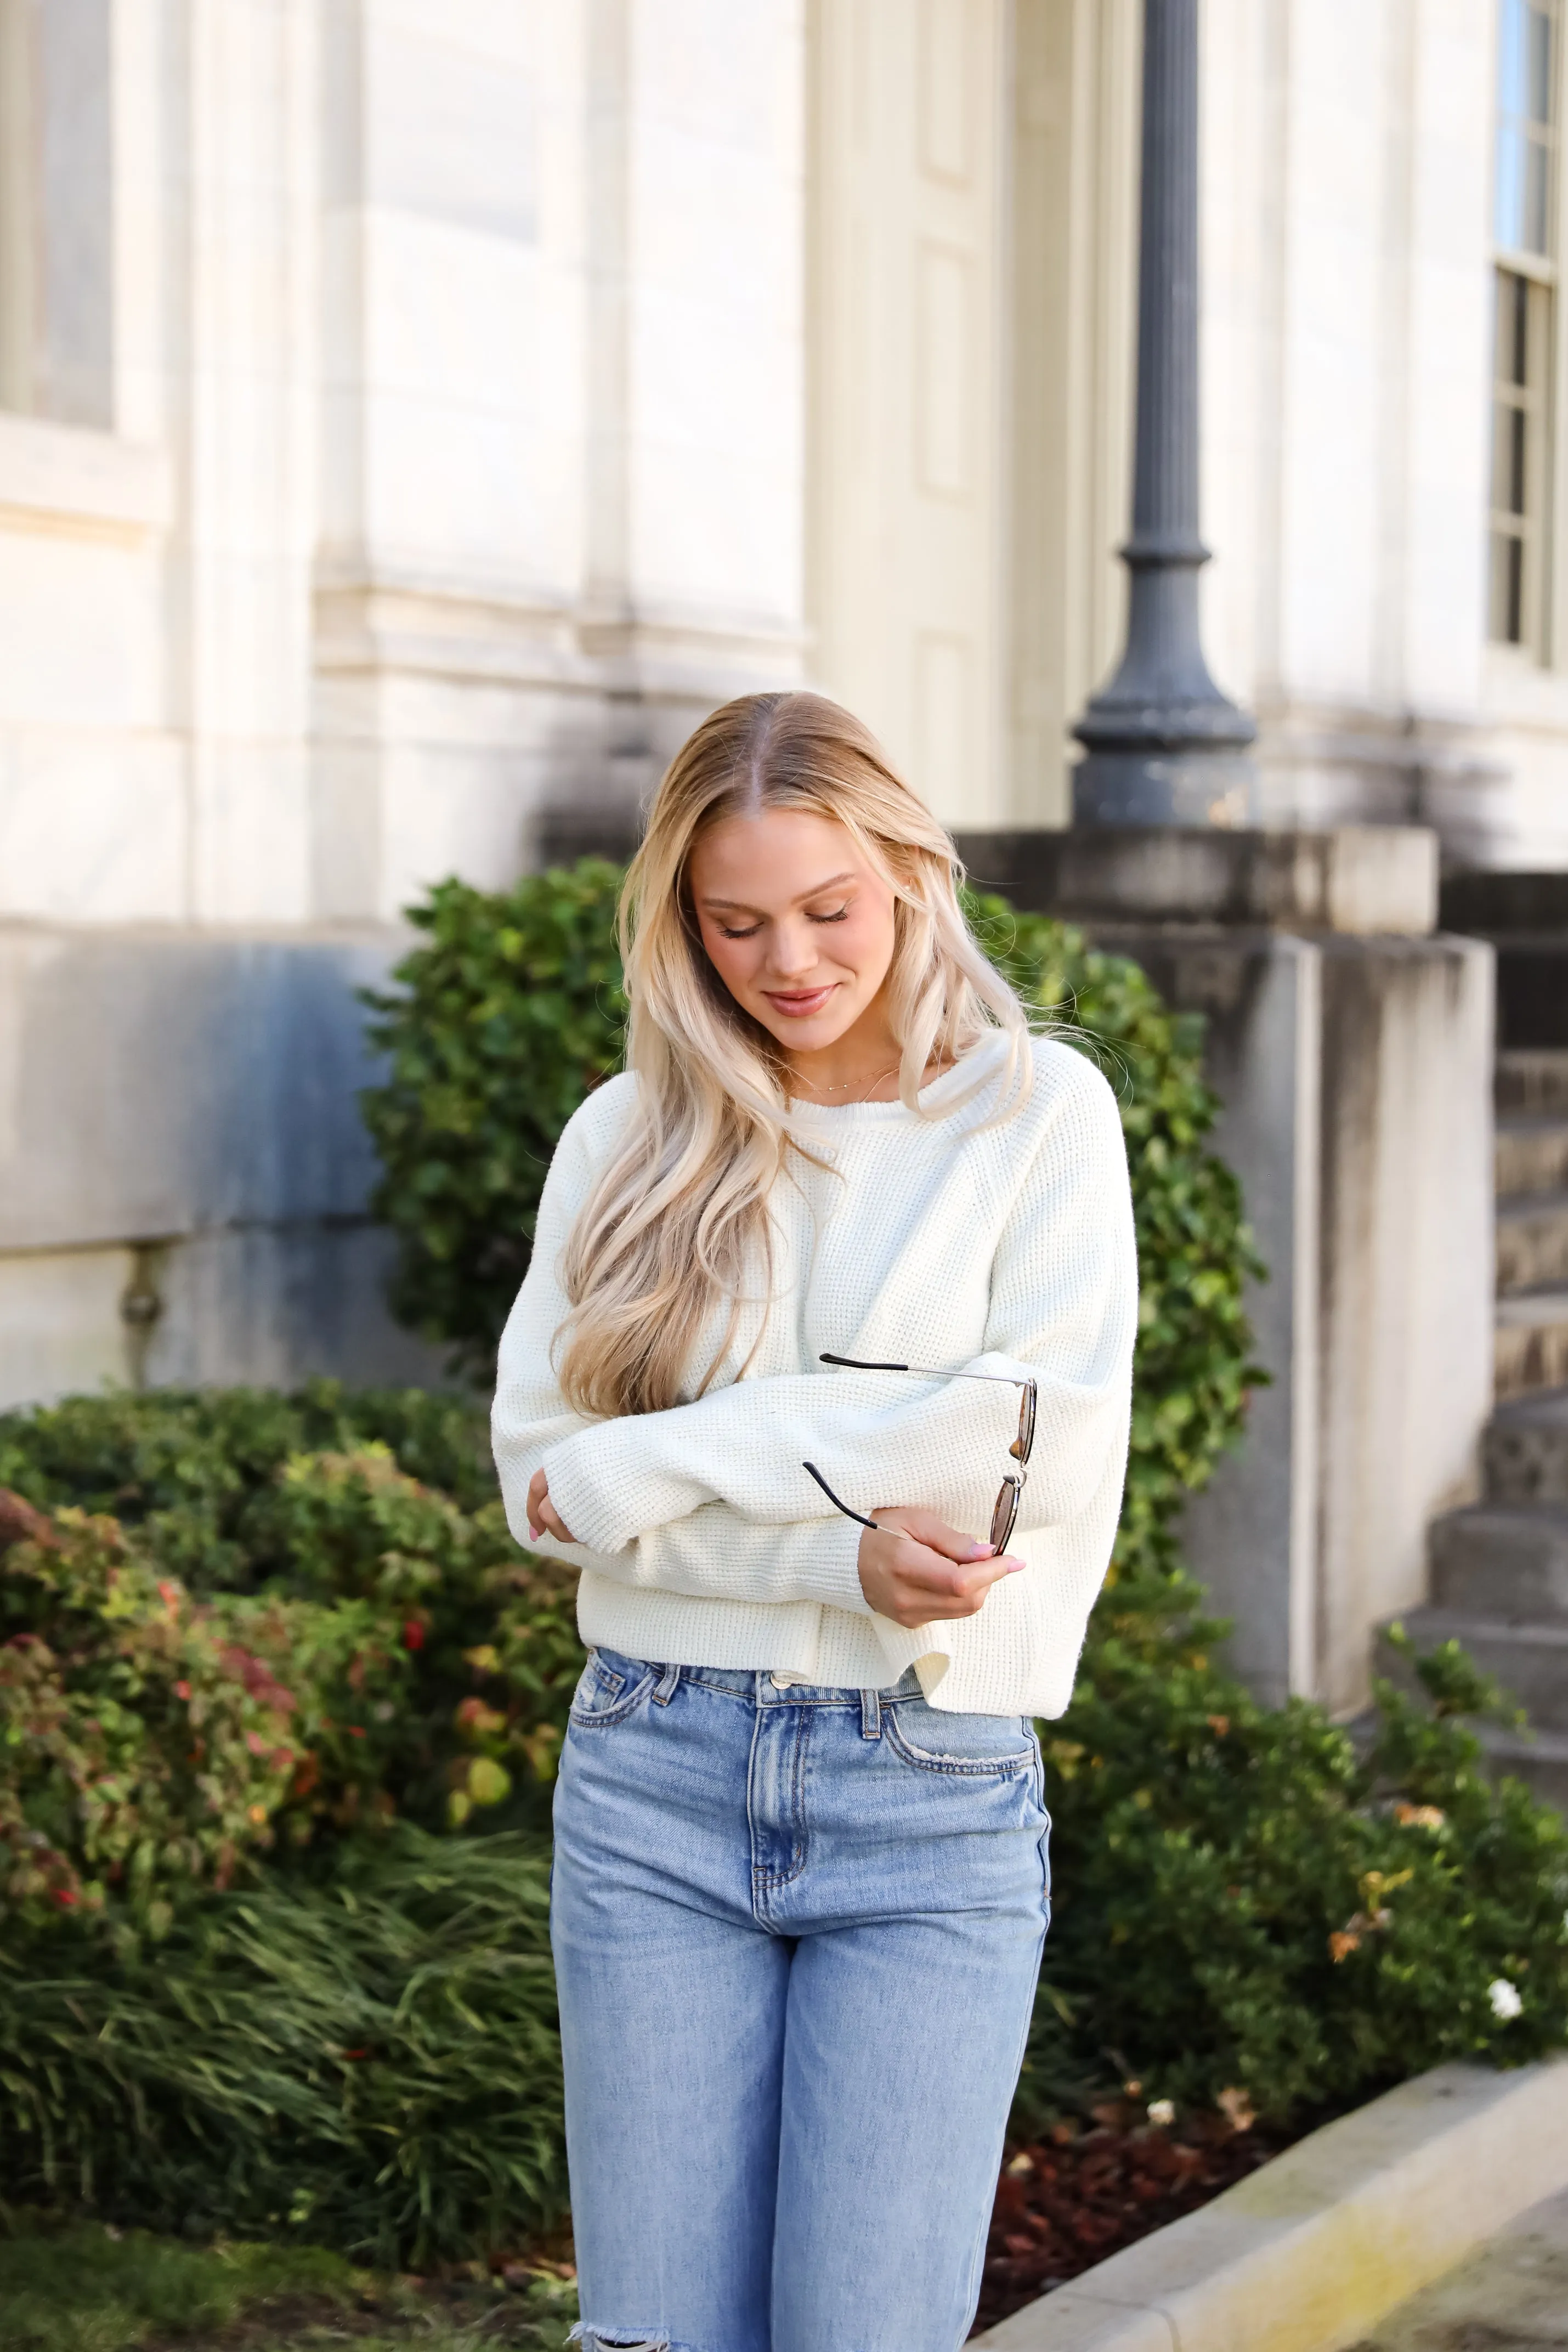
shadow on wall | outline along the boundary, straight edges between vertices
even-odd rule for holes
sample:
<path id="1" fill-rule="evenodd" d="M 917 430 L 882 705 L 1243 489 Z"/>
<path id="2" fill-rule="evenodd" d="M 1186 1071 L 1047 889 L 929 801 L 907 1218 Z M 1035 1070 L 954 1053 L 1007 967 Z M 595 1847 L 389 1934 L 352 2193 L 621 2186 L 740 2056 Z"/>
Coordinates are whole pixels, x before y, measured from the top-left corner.
<path id="1" fill-rule="evenodd" d="M 442 1358 L 392 1322 L 382 1292 L 392 1244 L 365 1212 L 377 1168 L 355 1098 L 372 1074 L 356 990 L 384 982 L 407 940 L 397 929 L 265 935 L 64 929 L 21 924 L 0 929 L 0 1404 L 24 1402 L 99 1385 L 246 1381 L 289 1384 L 316 1372 L 362 1381 L 437 1384 Z"/>

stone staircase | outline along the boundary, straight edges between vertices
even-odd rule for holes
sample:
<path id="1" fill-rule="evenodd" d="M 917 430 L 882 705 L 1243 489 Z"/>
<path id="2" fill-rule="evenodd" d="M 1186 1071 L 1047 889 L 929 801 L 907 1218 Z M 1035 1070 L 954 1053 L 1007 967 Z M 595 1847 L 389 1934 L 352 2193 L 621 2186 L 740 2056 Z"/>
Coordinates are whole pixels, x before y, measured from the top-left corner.
<path id="1" fill-rule="evenodd" d="M 1492 937 L 1498 949 L 1500 1052 L 1496 1077 L 1497 1258 L 1496 1405 L 1482 1441 L 1482 1500 L 1439 1518 L 1429 1530 L 1430 1602 L 1403 1619 L 1421 1652 L 1453 1637 L 1528 1711 L 1529 1731 L 1484 1730 L 1491 1759 L 1568 1812 L 1568 876 L 1462 876 L 1445 890 L 1444 928 Z M 1397 1655 L 1379 1638 L 1377 1670 L 1404 1679 Z"/>
<path id="2" fill-rule="evenodd" d="M 1496 1179 L 1498 1198 L 1496 1238 L 1498 1297 L 1495 1351 L 1496 1391 L 1500 1401 L 1547 1387 L 1568 1386 L 1568 1050 L 1514 1049 L 1500 1055 L 1497 1074 Z"/>

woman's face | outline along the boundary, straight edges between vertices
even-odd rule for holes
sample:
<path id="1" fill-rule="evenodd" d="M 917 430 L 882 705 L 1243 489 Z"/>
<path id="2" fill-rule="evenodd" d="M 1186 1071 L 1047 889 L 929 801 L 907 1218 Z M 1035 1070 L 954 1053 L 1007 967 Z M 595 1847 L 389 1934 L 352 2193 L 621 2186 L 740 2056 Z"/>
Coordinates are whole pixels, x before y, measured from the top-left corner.
<path id="1" fill-rule="evenodd" d="M 721 820 L 701 835 L 691 856 L 688 880 L 706 951 L 732 996 L 792 1055 L 821 1051 L 839 1042 L 878 998 L 894 953 L 894 896 L 891 884 L 865 858 L 843 825 L 810 811 L 772 809 Z"/>

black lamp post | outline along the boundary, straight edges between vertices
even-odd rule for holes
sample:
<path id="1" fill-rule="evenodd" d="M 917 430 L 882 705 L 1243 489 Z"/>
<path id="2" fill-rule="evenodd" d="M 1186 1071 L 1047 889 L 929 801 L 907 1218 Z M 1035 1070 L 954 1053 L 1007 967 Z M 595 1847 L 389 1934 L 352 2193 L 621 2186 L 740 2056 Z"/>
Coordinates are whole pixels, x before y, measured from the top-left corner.
<path id="1" fill-rule="evenodd" d="M 1090 702 L 1073 731 L 1087 750 L 1074 777 L 1074 820 L 1080 825 L 1244 826 L 1252 816 L 1253 769 L 1247 749 L 1257 732 L 1252 719 L 1221 694 L 1209 675 L 1200 642 L 1197 572 L 1209 555 L 1198 535 L 1198 403 L 1197 0 L 1145 0 L 1136 423 L 1132 536 L 1121 553 L 1132 574 L 1126 646 L 1115 676 Z"/>

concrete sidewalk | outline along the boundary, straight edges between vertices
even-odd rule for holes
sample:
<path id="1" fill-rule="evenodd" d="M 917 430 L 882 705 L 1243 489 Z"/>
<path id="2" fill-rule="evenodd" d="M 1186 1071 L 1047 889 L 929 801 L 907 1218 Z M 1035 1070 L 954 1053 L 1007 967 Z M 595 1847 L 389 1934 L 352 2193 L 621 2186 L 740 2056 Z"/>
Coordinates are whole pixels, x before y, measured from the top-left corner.
<path id="1" fill-rule="evenodd" d="M 1561 2193 L 1530 2209 L 1453 2271 L 1391 2312 L 1354 2347 L 1354 2352 L 1553 2352 L 1568 2346 L 1568 2192 Z"/>

